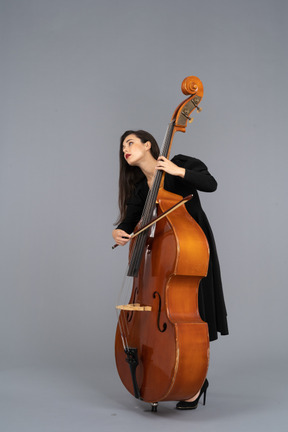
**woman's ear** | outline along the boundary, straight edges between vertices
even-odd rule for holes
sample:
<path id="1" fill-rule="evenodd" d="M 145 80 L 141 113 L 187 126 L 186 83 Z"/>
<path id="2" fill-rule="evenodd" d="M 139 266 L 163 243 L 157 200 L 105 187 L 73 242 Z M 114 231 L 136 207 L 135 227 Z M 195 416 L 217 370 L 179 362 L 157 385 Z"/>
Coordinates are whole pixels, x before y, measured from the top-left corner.
<path id="1" fill-rule="evenodd" d="M 152 142 L 148 141 L 146 142 L 145 143 L 145 147 L 147 150 L 151 149 L 151 143 Z"/>

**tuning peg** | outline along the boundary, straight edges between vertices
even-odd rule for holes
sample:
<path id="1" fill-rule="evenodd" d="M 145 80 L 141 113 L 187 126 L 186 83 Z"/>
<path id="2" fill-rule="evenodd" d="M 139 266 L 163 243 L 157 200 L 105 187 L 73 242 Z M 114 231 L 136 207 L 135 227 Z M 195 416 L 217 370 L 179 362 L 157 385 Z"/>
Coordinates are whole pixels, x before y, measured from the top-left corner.
<path id="1" fill-rule="evenodd" d="M 188 111 L 185 112 L 185 110 L 183 110 L 182 113 L 189 121 L 189 123 L 192 123 L 194 119 L 194 118 L 189 117 L 188 113 L 190 112 Z"/>
<path id="2" fill-rule="evenodd" d="M 202 111 L 202 107 L 196 106 L 197 112 L 201 112 Z"/>

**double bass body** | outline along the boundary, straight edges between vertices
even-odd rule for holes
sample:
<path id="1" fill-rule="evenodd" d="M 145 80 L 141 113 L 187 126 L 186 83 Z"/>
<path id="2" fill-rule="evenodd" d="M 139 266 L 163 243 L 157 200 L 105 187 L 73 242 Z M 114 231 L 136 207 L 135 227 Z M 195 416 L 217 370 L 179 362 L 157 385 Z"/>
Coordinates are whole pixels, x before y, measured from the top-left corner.
<path id="1" fill-rule="evenodd" d="M 131 302 L 152 307 L 150 311 L 121 311 L 117 326 L 115 344 L 115 355 L 118 372 L 123 384 L 131 394 L 135 395 L 130 371 L 123 348 L 120 322 L 125 323 L 126 336 L 130 348 L 137 348 L 138 362 L 135 375 L 140 394 L 140 398 L 147 402 L 152 402 L 188 399 L 199 391 L 207 374 L 209 359 L 209 340 L 207 324 L 201 320 L 198 309 L 198 291 L 200 279 L 207 274 L 209 258 L 209 249 L 207 240 L 201 228 L 188 213 L 183 205 L 157 223 L 154 232 L 147 238 L 138 275 L 134 278 Z M 171 207 L 182 198 L 160 188 L 158 195 L 157 213 L 162 213 Z"/>

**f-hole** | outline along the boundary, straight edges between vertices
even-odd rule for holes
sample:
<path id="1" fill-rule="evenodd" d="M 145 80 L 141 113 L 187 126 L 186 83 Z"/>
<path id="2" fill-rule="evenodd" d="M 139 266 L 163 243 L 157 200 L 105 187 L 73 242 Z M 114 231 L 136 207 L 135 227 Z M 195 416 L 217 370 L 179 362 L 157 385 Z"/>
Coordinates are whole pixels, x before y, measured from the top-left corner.
<path id="1" fill-rule="evenodd" d="M 159 331 L 161 332 L 165 332 L 166 328 L 167 330 L 167 325 L 168 324 L 164 323 L 162 329 L 160 327 L 160 320 L 161 310 L 162 300 L 160 294 L 156 291 L 154 291 L 153 296 L 153 298 L 156 298 L 157 295 L 159 300 L 158 309 L 157 326 Z"/>

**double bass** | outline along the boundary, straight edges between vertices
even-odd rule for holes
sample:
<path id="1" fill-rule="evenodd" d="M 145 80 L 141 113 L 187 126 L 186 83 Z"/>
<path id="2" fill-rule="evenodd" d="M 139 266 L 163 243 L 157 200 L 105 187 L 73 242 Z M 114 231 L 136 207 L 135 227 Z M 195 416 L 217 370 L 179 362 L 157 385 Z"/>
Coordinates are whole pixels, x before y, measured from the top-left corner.
<path id="1" fill-rule="evenodd" d="M 151 404 L 153 411 L 157 411 L 157 406 L 160 401 L 185 400 L 194 396 L 201 388 L 206 378 L 209 362 L 209 337 L 207 324 L 201 319 L 198 308 L 198 290 L 201 279 L 207 275 L 209 258 L 209 246 L 205 235 L 200 227 L 189 214 L 184 204 L 191 196 L 185 199 L 164 189 L 164 173 L 157 170 L 152 187 L 149 191 L 142 215 L 130 242 L 128 270 L 125 277 L 130 287 L 129 300 L 128 304 L 120 304 L 116 306 L 119 314 L 115 339 L 115 359 L 119 376 L 126 389 L 135 397 Z M 182 91 L 187 97 L 175 110 L 166 132 L 160 154 L 169 158 L 174 135 L 178 131 L 185 132 L 191 114 L 194 109 L 201 111 L 199 105 L 203 96 L 203 85 L 199 78 L 190 75 L 182 83 Z"/>

